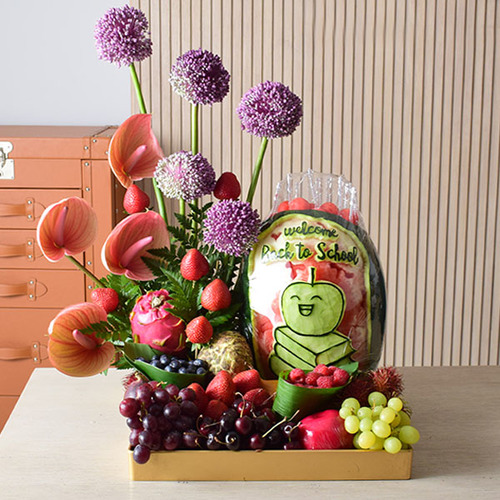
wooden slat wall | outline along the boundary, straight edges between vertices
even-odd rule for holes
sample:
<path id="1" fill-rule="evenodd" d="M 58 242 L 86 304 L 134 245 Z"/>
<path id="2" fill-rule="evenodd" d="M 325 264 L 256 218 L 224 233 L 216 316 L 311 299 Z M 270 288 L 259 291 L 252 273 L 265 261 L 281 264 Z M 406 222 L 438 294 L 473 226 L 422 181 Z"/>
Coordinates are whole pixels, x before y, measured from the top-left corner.
<path id="1" fill-rule="evenodd" d="M 154 127 L 167 153 L 189 148 L 189 105 L 171 91 L 167 79 L 174 59 L 188 49 L 203 47 L 219 54 L 232 76 L 232 92 L 223 103 L 202 109 L 201 152 L 209 158 L 218 172 L 231 170 L 238 175 L 246 191 L 260 142 L 242 131 L 234 110 L 246 90 L 264 80 L 281 80 L 304 100 L 304 118 L 301 128 L 291 137 L 273 142 L 267 154 L 256 202 L 264 215 L 269 211 L 275 184 L 288 172 L 309 169 L 343 174 L 359 187 L 361 208 L 386 271 L 389 305 L 384 362 L 399 365 L 482 365 L 499 363 L 500 298 L 500 213 L 499 201 L 500 105 L 500 3 L 494 0 L 139 0 L 132 1 L 150 16 L 155 55 L 139 69 L 147 101 L 154 114 Z"/>

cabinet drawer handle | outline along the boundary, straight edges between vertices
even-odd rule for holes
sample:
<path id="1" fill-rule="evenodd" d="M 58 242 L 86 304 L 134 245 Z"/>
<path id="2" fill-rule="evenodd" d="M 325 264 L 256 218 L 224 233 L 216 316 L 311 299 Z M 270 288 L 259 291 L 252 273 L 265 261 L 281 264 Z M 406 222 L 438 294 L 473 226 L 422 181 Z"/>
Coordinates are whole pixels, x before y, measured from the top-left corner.
<path id="1" fill-rule="evenodd" d="M 25 203 L 19 204 L 8 204 L 0 203 L 0 217 L 19 216 L 26 216 L 29 220 L 33 220 L 34 216 L 34 198 L 26 198 Z"/>
<path id="2" fill-rule="evenodd" d="M 27 359 L 32 359 L 34 363 L 41 363 L 42 359 L 41 357 L 40 350 L 41 344 L 37 341 L 33 341 L 29 346 L 10 348 L 12 347 L 0 347 L 0 361 L 13 361 Z"/>
<path id="3" fill-rule="evenodd" d="M 0 283 L 0 298 L 5 297 L 11 297 L 27 295 L 28 299 L 32 301 L 36 300 L 36 279 L 30 279 L 27 283 L 9 284 L 4 284 Z"/>
<path id="4" fill-rule="evenodd" d="M 21 257 L 27 257 L 28 260 L 33 261 L 34 259 L 34 239 L 28 239 L 25 244 L 9 245 L 0 244 L 0 258 Z"/>

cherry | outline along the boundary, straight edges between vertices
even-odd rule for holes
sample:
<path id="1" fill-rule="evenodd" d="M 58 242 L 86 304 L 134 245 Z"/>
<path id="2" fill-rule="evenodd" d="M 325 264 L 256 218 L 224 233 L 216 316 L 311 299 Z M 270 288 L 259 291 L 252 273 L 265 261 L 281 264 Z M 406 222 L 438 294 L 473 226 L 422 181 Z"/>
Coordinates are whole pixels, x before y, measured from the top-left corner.
<path id="1" fill-rule="evenodd" d="M 245 415 L 235 420 L 235 430 L 241 435 L 245 436 L 249 434 L 251 432 L 253 425 L 252 419 L 249 416 Z"/>

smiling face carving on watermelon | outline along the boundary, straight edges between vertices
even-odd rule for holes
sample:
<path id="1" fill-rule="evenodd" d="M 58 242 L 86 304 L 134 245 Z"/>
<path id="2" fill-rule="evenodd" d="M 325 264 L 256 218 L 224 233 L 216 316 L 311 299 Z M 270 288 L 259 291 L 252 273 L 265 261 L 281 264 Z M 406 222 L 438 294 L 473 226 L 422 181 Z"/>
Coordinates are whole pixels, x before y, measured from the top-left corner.
<path id="1" fill-rule="evenodd" d="M 244 272 L 248 285 L 246 292 L 246 332 L 253 344 L 257 365 L 263 377 L 275 377 L 280 370 L 295 367 L 310 369 L 320 362 L 337 365 L 349 361 L 349 357 L 359 362 L 361 369 L 376 367 L 380 355 L 385 317 L 385 289 L 383 277 L 373 244 L 364 230 L 333 214 L 309 210 L 305 211 L 280 213 L 267 221 L 257 243 L 248 258 Z M 335 352 L 328 350 L 337 345 Z"/>
<path id="2" fill-rule="evenodd" d="M 348 338 L 335 330 L 343 315 L 345 307 L 345 299 L 343 291 L 335 284 L 325 281 L 315 281 L 316 267 L 310 266 L 310 282 L 296 281 L 287 286 L 282 295 L 281 300 L 282 312 L 286 325 L 277 327 L 274 331 L 274 340 L 273 351 L 269 358 L 269 368 L 276 376 L 283 370 L 298 368 L 306 370 L 311 370 L 319 364 L 339 364 L 350 361 L 349 357 L 354 351 Z"/>

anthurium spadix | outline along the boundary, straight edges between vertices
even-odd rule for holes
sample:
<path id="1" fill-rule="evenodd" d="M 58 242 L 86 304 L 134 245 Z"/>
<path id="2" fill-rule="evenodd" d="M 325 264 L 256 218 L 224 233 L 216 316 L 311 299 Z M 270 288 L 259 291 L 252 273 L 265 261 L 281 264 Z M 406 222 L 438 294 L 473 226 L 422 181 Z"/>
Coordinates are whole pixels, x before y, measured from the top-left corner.
<path id="1" fill-rule="evenodd" d="M 64 308 L 52 321 L 49 327 L 48 356 L 53 366 L 63 373 L 71 376 L 80 377 L 95 375 L 109 368 L 115 356 L 115 349 L 113 344 L 102 339 L 93 334 L 85 334 L 80 331 L 94 323 L 106 321 L 108 315 L 103 308 L 93 303 L 81 303 Z"/>
<path id="2" fill-rule="evenodd" d="M 37 241 L 45 257 L 52 262 L 57 262 L 65 256 L 77 255 L 93 244 L 97 234 L 97 217 L 95 211 L 84 199 L 77 197 L 70 197 L 53 204 L 46 208 L 42 215 L 37 228 Z"/>
<path id="3" fill-rule="evenodd" d="M 152 178 L 159 160 L 163 157 L 163 152 L 151 128 L 152 114 L 137 114 L 131 116 L 124 122 L 119 127 L 113 136 L 109 148 L 109 163 L 114 174 L 121 184 L 126 188 L 130 187 L 134 181 L 146 178 Z"/>
<path id="4" fill-rule="evenodd" d="M 129 215 L 116 226 L 109 235 L 102 249 L 102 261 L 107 270 L 114 274 L 123 274 L 130 279 L 145 281 L 154 279 L 154 275 L 141 258 L 153 256 L 147 253 L 149 249 L 163 248 L 169 244 L 169 237 L 165 222 L 161 216 L 152 210 L 147 212 Z"/>

